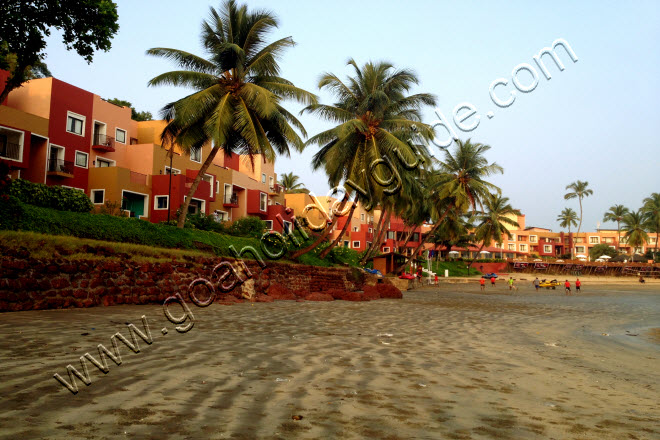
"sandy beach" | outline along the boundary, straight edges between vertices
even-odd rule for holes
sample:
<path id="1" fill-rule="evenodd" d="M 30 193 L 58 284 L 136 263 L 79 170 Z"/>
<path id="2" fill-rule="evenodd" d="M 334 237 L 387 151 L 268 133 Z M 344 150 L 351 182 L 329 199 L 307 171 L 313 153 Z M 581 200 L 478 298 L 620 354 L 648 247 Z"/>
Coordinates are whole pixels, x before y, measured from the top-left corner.
<path id="1" fill-rule="evenodd" d="M 339 301 L 329 303 L 287 302 L 190 307 L 196 322 L 190 331 L 178 334 L 159 306 L 122 306 L 0 314 L 0 392 L 0 437 L 10 439 L 44 438 L 229 439 L 359 439 L 660 439 L 660 290 L 657 284 L 641 286 L 630 283 L 602 285 L 585 282 L 582 295 L 565 297 L 562 289 L 536 292 L 526 283 L 512 296 L 503 283 L 482 293 L 473 282 L 405 292 L 404 299 L 355 303 Z M 141 315 L 147 316 L 153 342 L 150 346 L 138 338 L 140 353 L 133 353 L 119 341 L 122 363 L 118 366 L 108 359 L 110 373 L 104 374 L 87 361 L 91 384 L 87 387 L 78 379 L 79 393 L 74 395 L 53 378 L 54 372 L 66 376 L 67 363 L 81 370 L 79 359 L 86 351 L 98 359 L 97 344 L 112 348 L 110 337 L 119 330 L 128 337 L 127 322 L 142 330 Z"/>

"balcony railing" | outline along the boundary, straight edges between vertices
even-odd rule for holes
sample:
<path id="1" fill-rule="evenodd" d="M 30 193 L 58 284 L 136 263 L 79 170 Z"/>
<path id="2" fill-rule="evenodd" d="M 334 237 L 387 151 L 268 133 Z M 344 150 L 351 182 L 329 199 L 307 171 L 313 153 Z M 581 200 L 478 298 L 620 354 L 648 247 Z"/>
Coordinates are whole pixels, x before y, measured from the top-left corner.
<path id="1" fill-rule="evenodd" d="M 224 197 L 224 204 L 229 205 L 238 205 L 238 196 L 235 192 L 231 194 L 225 194 Z"/>
<path id="2" fill-rule="evenodd" d="M 96 133 L 93 140 L 93 148 L 95 149 L 107 151 L 114 151 L 114 138 L 104 134 Z"/>
<path id="3" fill-rule="evenodd" d="M 5 143 L 0 145 L 0 157 L 17 160 L 21 159 L 20 158 L 20 145 L 13 143 Z"/>
<path id="4" fill-rule="evenodd" d="M 132 171 L 130 171 L 130 182 L 142 185 L 147 185 L 147 180 L 148 176 L 144 174 L 139 173 Z"/>
<path id="5" fill-rule="evenodd" d="M 73 176 L 74 165 L 72 161 L 67 161 L 59 159 L 48 159 L 48 173 L 54 173 L 62 175 L 63 174 Z"/>

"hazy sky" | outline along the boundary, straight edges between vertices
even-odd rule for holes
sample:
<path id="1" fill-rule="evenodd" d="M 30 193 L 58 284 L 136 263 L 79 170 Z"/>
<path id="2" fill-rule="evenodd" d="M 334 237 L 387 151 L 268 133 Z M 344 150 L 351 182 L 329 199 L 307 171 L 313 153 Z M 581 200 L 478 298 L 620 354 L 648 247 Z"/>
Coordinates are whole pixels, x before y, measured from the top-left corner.
<path id="1" fill-rule="evenodd" d="M 609 206 L 620 203 L 637 210 L 643 198 L 660 190 L 659 136 L 660 60 L 660 1 L 603 2 L 510 2 L 496 6 L 494 2 L 384 1 L 311 1 L 257 0 L 247 3 L 254 8 L 268 8 L 280 17 L 280 27 L 272 39 L 291 35 L 298 44 L 281 59 L 282 75 L 301 87 L 319 94 L 316 86 L 320 73 L 327 71 L 343 76 L 350 72 L 344 63 L 351 56 L 360 64 L 370 60 L 387 60 L 399 67 L 413 68 L 422 80 L 417 90 L 437 95 L 440 111 L 450 121 L 455 106 L 466 101 L 476 106 L 480 125 L 469 134 L 455 129 L 458 136 L 493 146 L 487 158 L 504 166 L 505 174 L 492 179 L 527 217 L 527 224 L 559 230 L 555 218 L 566 205 L 578 210 L 578 201 L 564 201 L 565 186 L 578 179 L 588 181 L 595 194 L 584 201 L 584 229 L 593 230 Z M 105 97 L 130 100 L 138 110 L 150 110 L 156 117 L 163 105 L 189 92 L 174 88 L 147 88 L 147 80 L 175 67 L 164 60 L 143 55 L 150 47 L 170 47 L 203 54 L 199 42 L 200 24 L 216 1 L 118 0 L 120 30 L 109 53 L 98 53 L 90 66 L 74 53 L 66 51 L 55 32 L 49 41 L 47 64 L 55 77 Z M 535 91 L 517 94 L 514 103 L 505 109 L 495 106 L 489 97 L 489 86 L 495 79 L 506 78 L 509 85 L 496 88 L 502 101 L 514 87 L 511 81 L 513 69 L 523 62 L 534 66 L 540 77 Z M 317 148 L 312 146 L 303 153 L 276 160 L 276 173 L 294 171 L 313 192 L 325 194 L 329 187 L 323 172 L 313 172 L 308 165 Z M 579 60 L 574 64 L 561 48 L 557 50 L 566 68 L 562 73 L 544 56 L 552 80 L 543 77 L 532 57 L 560 37 L 569 42 Z M 311 135 L 330 125 L 305 114 L 301 119 Z M 518 74 L 523 86 L 533 82 L 529 72 Z M 436 120 L 434 109 L 428 108 L 424 123 Z M 331 102 L 331 96 L 321 92 L 323 102 Z M 443 154 L 436 148 L 436 158 Z"/>

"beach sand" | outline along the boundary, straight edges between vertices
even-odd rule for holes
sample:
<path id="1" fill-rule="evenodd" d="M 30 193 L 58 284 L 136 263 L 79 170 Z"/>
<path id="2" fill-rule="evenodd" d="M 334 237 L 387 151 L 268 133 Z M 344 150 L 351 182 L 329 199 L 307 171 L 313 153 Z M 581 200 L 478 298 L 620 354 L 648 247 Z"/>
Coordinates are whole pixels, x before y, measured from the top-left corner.
<path id="1" fill-rule="evenodd" d="M 188 333 L 177 333 L 158 306 L 123 306 L 0 314 L 0 396 L 0 438 L 79 438 L 346 439 L 660 439 L 660 288 L 653 286 L 584 284 L 581 296 L 564 297 L 563 290 L 535 292 L 530 285 L 520 283 L 520 290 L 511 295 L 503 282 L 481 294 L 476 283 L 451 285 L 404 293 L 404 299 L 353 303 L 277 302 L 201 308 L 190 306 L 196 322 Z M 108 360 L 110 372 L 104 375 L 88 361 L 91 386 L 78 381 L 79 393 L 74 395 L 52 378 L 54 373 L 66 376 L 67 363 L 81 370 L 78 358 L 86 352 L 98 359 L 97 344 L 111 348 L 110 337 L 118 330 L 128 336 L 127 321 L 142 330 L 141 316 L 146 315 L 154 342 L 150 346 L 138 338 L 140 353 L 133 353 L 119 341 L 123 363 L 118 366 Z"/>

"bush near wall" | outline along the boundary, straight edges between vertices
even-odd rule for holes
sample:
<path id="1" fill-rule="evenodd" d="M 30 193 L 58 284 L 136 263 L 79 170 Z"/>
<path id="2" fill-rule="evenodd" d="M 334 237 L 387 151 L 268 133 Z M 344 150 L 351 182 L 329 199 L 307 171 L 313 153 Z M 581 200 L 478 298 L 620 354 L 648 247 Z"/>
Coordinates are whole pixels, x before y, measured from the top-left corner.
<path id="1" fill-rule="evenodd" d="M 90 212 L 93 208 L 93 204 L 87 195 L 82 191 L 70 188 L 66 188 L 61 186 L 49 186 L 39 183 L 35 183 L 22 179 L 13 179 L 9 186 L 9 195 L 15 197 L 22 202 L 33 205 L 46 208 L 50 208 L 62 211 L 83 212 Z"/>

